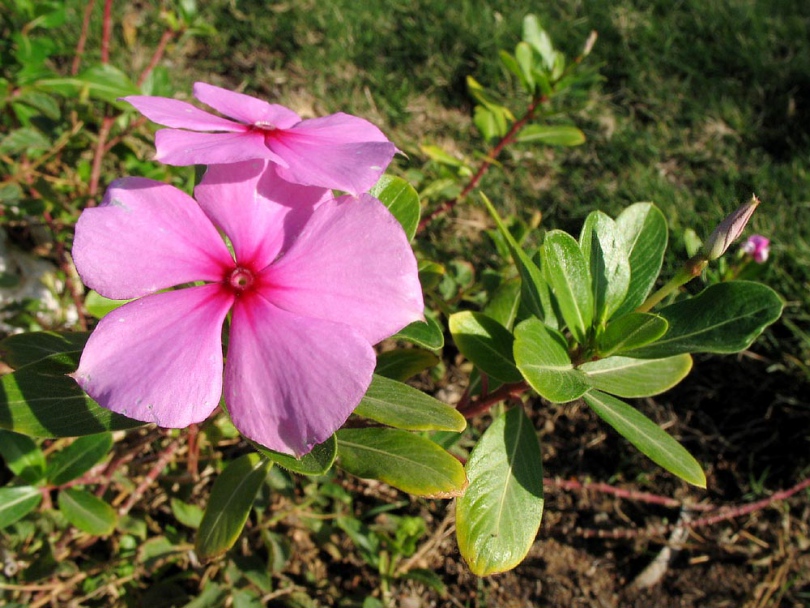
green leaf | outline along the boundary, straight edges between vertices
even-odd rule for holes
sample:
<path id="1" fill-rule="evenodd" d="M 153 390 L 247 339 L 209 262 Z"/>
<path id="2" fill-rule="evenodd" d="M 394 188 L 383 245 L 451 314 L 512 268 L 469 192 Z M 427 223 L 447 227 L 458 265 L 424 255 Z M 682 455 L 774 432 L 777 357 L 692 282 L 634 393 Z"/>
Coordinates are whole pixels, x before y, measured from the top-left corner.
<path id="1" fill-rule="evenodd" d="M 46 437 L 66 437 L 95 434 L 105 431 L 133 428 L 144 424 L 102 408 L 86 395 L 71 377 L 66 375 L 76 364 L 66 365 L 63 359 L 65 355 L 52 355 L 32 364 L 26 365 L 10 374 L 0 377 L 0 427 L 26 435 Z"/>
<path id="2" fill-rule="evenodd" d="M 593 319 L 594 304 L 588 267 L 580 246 L 572 236 L 560 230 L 552 230 L 547 233 L 542 247 L 545 277 L 559 305 L 561 314 L 576 341 L 581 344 L 586 343 Z"/>
<path id="3" fill-rule="evenodd" d="M 414 238 L 419 222 L 421 213 L 419 197 L 414 188 L 407 182 L 401 178 L 389 175 L 383 175 L 368 193 L 381 201 L 401 224 L 409 240 Z"/>
<path id="4" fill-rule="evenodd" d="M 8 365 L 15 369 L 37 362 L 57 354 L 69 354 L 70 356 L 62 359 L 66 366 L 74 366 L 66 371 L 70 371 L 77 366 L 81 352 L 89 336 L 89 332 L 33 332 L 13 335 L 0 342 L 0 354 Z"/>
<path id="5" fill-rule="evenodd" d="M 669 324 L 663 318 L 655 314 L 632 312 L 610 321 L 603 332 L 597 336 L 597 351 L 602 358 L 646 345 L 655 341 L 666 333 Z"/>
<path id="6" fill-rule="evenodd" d="M 439 284 L 446 273 L 445 267 L 436 262 L 430 261 L 420 261 L 418 265 L 419 279 L 422 289 L 426 292 L 434 288 Z"/>
<path id="7" fill-rule="evenodd" d="M 325 441 L 314 446 L 311 451 L 298 458 L 271 450 L 255 443 L 251 442 L 258 451 L 273 462 L 286 469 L 299 474 L 313 476 L 319 476 L 324 474 L 333 466 L 337 453 L 337 444 L 336 439 L 333 434 Z"/>
<path id="8" fill-rule="evenodd" d="M 505 281 L 499 285 L 497 289 L 487 303 L 483 310 L 484 314 L 493 319 L 509 330 L 513 328 L 520 309 L 521 299 L 521 279 L 516 277 Z"/>
<path id="9" fill-rule="evenodd" d="M 460 432 L 466 428 L 466 419 L 454 408 L 439 401 L 412 387 L 381 376 L 375 375 L 367 392 L 354 412 L 355 414 L 399 429 L 419 431 L 442 430 Z"/>
<path id="10" fill-rule="evenodd" d="M 178 521 L 185 526 L 196 529 L 199 528 L 203 515 L 203 509 L 197 505 L 184 502 L 176 498 L 172 498 L 170 502 L 171 509 L 174 516 Z"/>
<path id="11" fill-rule="evenodd" d="M 528 90 L 533 96 L 536 88 L 534 77 L 535 72 L 534 67 L 534 57 L 531 46 L 525 42 L 521 42 L 516 45 L 515 54 L 515 58 L 522 74 L 522 78 L 526 83 Z"/>
<path id="12" fill-rule="evenodd" d="M 636 203 L 625 209 L 615 220 L 616 229 L 622 236 L 629 259 L 631 273 L 630 284 L 624 301 L 615 315 L 617 317 L 634 310 L 645 301 L 656 281 L 661 269 L 668 239 L 668 231 L 666 219 L 660 210 L 653 203 Z"/>
<path id="13" fill-rule="evenodd" d="M 631 270 L 623 238 L 616 227 L 615 222 L 607 215 L 599 211 L 594 211 L 588 215 L 582 229 L 579 243 L 591 277 L 594 300 L 594 317 L 597 324 L 601 327 L 622 304 L 629 288 Z"/>
<path id="14" fill-rule="evenodd" d="M 60 492 L 58 498 L 59 509 L 68 521 L 77 528 L 94 536 L 106 536 L 112 533 L 117 523 L 117 515 L 114 509 L 101 499 L 84 490 L 76 488 L 67 488 Z"/>
<path id="15" fill-rule="evenodd" d="M 485 141 L 502 138 L 508 132 L 509 126 L 504 113 L 478 104 L 475 108 L 473 122 Z"/>
<path id="16" fill-rule="evenodd" d="M 581 145 L 586 141 L 584 133 L 576 127 L 569 125 L 528 125 L 521 130 L 516 137 L 516 141 L 523 143 L 540 143 L 550 145 L 571 147 Z"/>
<path id="17" fill-rule="evenodd" d="M 22 153 L 30 154 L 47 150 L 52 147 L 52 143 L 46 136 L 36 129 L 29 127 L 23 127 L 9 132 L 6 136 L 0 139 L 0 154 L 15 155 Z"/>
<path id="18" fill-rule="evenodd" d="M 380 480 L 405 492 L 419 496 L 448 498 L 460 495 L 467 484 L 465 473 L 459 461 L 428 439 L 405 431 L 375 428 L 359 429 L 342 429 L 337 432 L 339 457 L 339 466 L 355 476 Z"/>
<path id="19" fill-rule="evenodd" d="M 133 95 L 139 95 L 140 91 L 124 72 L 109 64 L 100 64 L 93 66 L 76 76 L 72 76 L 39 80 L 35 85 L 38 89 L 59 94 L 66 97 L 80 97 L 86 95 L 92 99 L 96 99 L 124 107 L 130 107 L 129 105 L 117 101 L 118 98 Z"/>
<path id="20" fill-rule="evenodd" d="M 108 433 L 97 434 L 80 437 L 64 449 L 56 453 L 51 457 L 47 470 L 47 478 L 51 484 L 59 486 L 79 477 L 105 458 L 109 454 L 113 444 L 112 434 Z"/>
<path id="21" fill-rule="evenodd" d="M 410 349 L 398 349 L 384 352 L 378 355 L 375 373 L 395 380 L 403 381 L 439 363 L 439 358 L 431 352 L 415 348 Z"/>
<path id="22" fill-rule="evenodd" d="M 42 451 L 31 438 L 10 431 L 0 430 L 0 454 L 9 470 L 25 482 L 31 484 L 38 482 L 44 476 L 46 465 L 45 457 Z"/>
<path id="23" fill-rule="evenodd" d="M 554 403 L 565 403 L 581 397 L 589 388 L 588 377 L 581 371 L 574 368 L 569 355 L 564 337 L 558 332 L 547 327 L 539 320 L 530 318 L 518 325 L 515 332 L 514 356 L 517 366 L 527 381 L 538 394 Z"/>
<path id="24" fill-rule="evenodd" d="M 237 540 L 246 522 L 258 491 L 266 476 L 272 463 L 256 453 L 249 453 L 231 461 L 214 482 L 209 499 L 199 529 L 196 540 L 196 552 L 201 559 L 212 558 L 230 549 Z"/>
<path id="25" fill-rule="evenodd" d="M 556 56 L 556 52 L 548 35 L 542 27 L 535 15 L 529 14 L 524 17 L 523 24 L 523 40 L 531 46 L 541 57 L 548 71 L 553 68 Z"/>
<path id="26" fill-rule="evenodd" d="M 456 527 L 459 550 L 473 573 L 479 576 L 486 576 L 514 568 L 523 560 L 534 542 L 541 522 L 544 504 L 542 456 L 536 432 L 522 407 L 516 407 L 496 418 L 471 452 L 466 468 L 470 483 L 464 495 L 458 499 L 456 507 Z"/>
<path id="27" fill-rule="evenodd" d="M 521 85 L 526 92 L 531 95 L 534 91 L 534 86 L 527 81 L 526 76 L 521 69 L 520 66 L 515 58 L 505 50 L 500 50 L 499 53 L 501 60 L 507 70 L 517 77 Z"/>
<path id="28" fill-rule="evenodd" d="M 628 357 L 615 356 L 582 364 L 578 368 L 587 374 L 589 383 L 595 388 L 621 397 L 632 398 L 651 396 L 664 392 L 679 383 L 690 372 L 692 365 L 692 358 L 688 353 L 660 359 L 636 359 Z"/>
<path id="29" fill-rule="evenodd" d="M 483 314 L 469 311 L 464 311 L 450 315 L 449 328 L 455 343 L 461 353 L 481 370 L 488 375 L 498 380 L 509 383 L 519 382 L 522 378 L 520 371 L 516 368 L 513 353 L 514 336 L 496 321 Z"/>
<path id="30" fill-rule="evenodd" d="M 706 477 L 698 463 L 685 448 L 656 424 L 637 410 L 616 398 L 596 390 L 591 390 L 583 396 L 586 403 L 604 420 L 651 460 L 668 471 L 690 483 L 702 488 L 706 487 Z"/>
<path id="31" fill-rule="evenodd" d="M 410 342 L 431 350 L 437 350 L 443 348 L 444 344 L 444 334 L 441 326 L 436 318 L 436 316 L 429 311 L 425 311 L 426 322 L 416 321 L 405 327 L 392 337 L 393 339 L 410 341 Z"/>
<path id="32" fill-rule="evenodd" d="M 4 487 L 0 488 L 0 530 L 21 519 L 36 508 L 42 500 L 41 489 L 33 486 L 17 486 L 15 487 Z"/>
<path id="33" fill-rule="evenodd" d="M 110 312 L 133 300 L 113 300 L 100 295 L 95 291 L 90 290 L 85 299 L 85 307 L 88 313 L 94 317 L 100 319 Z"/>
<path id="34" fill-rule="evenodd" d="M 525 253 L 506 227 L 489 199 L 482 192 L 481 197 L 488 211 L 496 224 L 498 231 L 507 242 L 514 262 L 521 277 L 522 299 L 529 311 L 536 316 L 546 321 L 548 325 L 556 328 L 556 319 L 551 302 L 551 297 L 549 291 L 549 286 L 537 264 Z"/>
<path id="35" fill-rule="evenodd" d="M 62 114 L 57 100 L 51 96 L 44 93 L 26 89 L 21 91 L 14 98 L 15 103 L 23 103 L 37 110 L 43 115 L 52 120 L 58 120 Z"/>
<path id="36" fill-rule="evenodd" d="M 668 330 L 662 338 L 652 344 L 625 352 L 629 356 L 644 358 L 660 358 L 676 354 L 693 352 L 734 353 L 748 348 L 765 327 L 777 320 L 781 315 L 783 303 L 777 294 L 770 288 L 759 283 L 743 281 L 730 281 L 709 286 L 696 296 L 660 309 L 657 313 L 668 322 Z"/>

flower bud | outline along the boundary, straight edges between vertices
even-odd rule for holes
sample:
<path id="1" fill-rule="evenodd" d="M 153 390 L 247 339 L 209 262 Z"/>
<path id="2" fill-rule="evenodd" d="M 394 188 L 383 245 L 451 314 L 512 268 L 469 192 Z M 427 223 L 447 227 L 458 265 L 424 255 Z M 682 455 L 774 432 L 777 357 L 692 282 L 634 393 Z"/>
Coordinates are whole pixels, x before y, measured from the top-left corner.
<path id="1" fill-rule="evenodd" d="M 704 257 L 709 261 L 717 259 L 723 255 L 731 244 L 740 236 L 757 206 L 761 201 L 753 194 L 751 200 L 739 207 L 722 221 L 709 237 L 704 244 L 702 252 Z"/>
<path id="2" fill-rule="evenodd" d="M 741 248 L 742 252 L 751 257 L 757 264 L 762 264 L 768 260 L 770 240 L 762 235 L 751 235 Z"/>

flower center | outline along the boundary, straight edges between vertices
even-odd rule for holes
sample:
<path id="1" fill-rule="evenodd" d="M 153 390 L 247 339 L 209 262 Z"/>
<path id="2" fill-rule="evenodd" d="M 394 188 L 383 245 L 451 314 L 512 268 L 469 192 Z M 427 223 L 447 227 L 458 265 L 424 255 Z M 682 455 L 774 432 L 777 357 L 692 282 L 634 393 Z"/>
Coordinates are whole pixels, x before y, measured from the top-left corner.
<path id="1" fill-rule="evenodd" d="M 250 288 L 254 284 L 255 280 L 253 273 L 249 270 L 241 267 L 236 267 L 228 276 L 226 279 L 227 284 L 232 288 L 236 295 L 240 295 Z"/>
<path id="2" fill-rule="evenodd" d="M 265 121 L 258 121 L 252 124 L 255 129 L 267 132 L 270 132 L 276 130 L 276 126 L 273 123 Z"/>

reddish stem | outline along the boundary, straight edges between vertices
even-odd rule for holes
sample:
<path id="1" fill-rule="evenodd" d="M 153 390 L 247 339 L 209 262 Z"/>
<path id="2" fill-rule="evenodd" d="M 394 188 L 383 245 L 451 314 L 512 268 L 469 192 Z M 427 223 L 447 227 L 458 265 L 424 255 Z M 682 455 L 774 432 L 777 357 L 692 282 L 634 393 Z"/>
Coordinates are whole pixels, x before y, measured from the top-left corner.
<path id="1" fill-rule="evenodd" d="M 84 15 L 81 33 L 77 45 L 71 69 L 71 75 L 76 75 L 79 70 L 85 47 L 91 18 L 95 0 L 88 0 Z"/>
<path id="2" fill-rule="evenodd" d="M 182 435 L 172 440 L 161 452 L 152 468 L 142 481 L 136 488 L 125 503 L 119 510 L 119 515 L 123 516 L 128 513 L 141 498 L 151 484 L 155 482 L 182 444 Z"/>
<path id="3" fill-rule="evenodd" d="M 612 495 L 620 498 L 653 504 L 671 508 L 682 508 L 684 503 L 670 497 L 632 490 L 618 488 L 605 483 L 585 483 L 572 480 L 564 480 L 548 478 L 544 478 L 544 486 L 558 488 L 566 490 L 594 491 Z M 692 511 L 707 511 L 716 510 L 716 506 L 709 504 L 689 504 L 688 509 Z"/>
<path id="4" fill-rule="evenodd" d="M 446 201 L 428 214 L 420 222 L 417 231 L 421 231 L 438 216 L 449 212 L 473 190 L 494 161 L 508 144 L 513 142 L 517 134 L 529 121 L 533 119 L 539 106 L 547 100 L 546 95 L 534 99 L 524 115 L 514 123 L 506 135 L 488 152 L 487 157 L 459 195 L 453 199 Z"/>
<path id="5" fill-rule="evenodd" d="M 109 64 L 109 53 L 112 28 L 112 19 L 111 14 L 112 0 L 105 0 L 103 17 L 101 49 L 101 64 Z"/>
<path id="6" fill-rule="evenodd" d="M 84 294 L 80 279 L 73 264 L 70 260 L 62 242 L 58 238 L 58 229 L 49 211 L 45 210 L 43 213 L 43 218 L 51 231 L 60 267 L 65 276 L 65 283 L 76 308 L 79 328 L 83 331 L 87 331 L 88 326 L 84 310 L 84 305 L 83 300 Z M 38 193 L 32 188 L 31 191 L 39 197 Z"/>
<path id="7" fill-rule="evenodd" d="M 577 533 L 586 538 L 607 538 L 616 539 L 666 535 L 676 528 L 682 528 L 691 529 L 708 526 L 717 523 L 746 515 L 762 509 L 776 502 L 785 500 L 803 490 L 810 488 L 810 478 L 806 478 L 788 489 L 777 492 L 766 498 L 744 505 L 718 508 L 716 513 L 697 519 L 670 524 L 636 529 L 629 528 L 608 530 L 578 529 Z M 693 509 L 690 505 L 687 509 Z"/>
<path id="8" fill-rule="evenodd" d="M 495 404 L 512 397 L 516 397 L 529 389 L 528 384 L 523 381 L 516 383 L 503 385 L 491 394 L 487 395 L 483 395 L 468 403 L 460 403 L 457 409 L 465 418 L 470 419 L 484 413 Z"/>
<path id="9" fill-rule="evenodd" d="M 151 58 L 149 63 L 139 76 L 137 82 L 137 86 L 140 87 L 147 77 L 160 61 L 170 40 L 171 40 L 176 33 L 170 29 L 166 29 L 163 34 Z"/>
<path id="10" fill-rule="evenodd" d="M 106 143 L 112 127 L 114 123 L 114 118 L 106 114 L 100 126 L 99 131 L 98 138 L 94 154 L 89 187 L 89 193 L 90 199 L 87 204 L 88 208 L 96 205 L 95 198 L 98 192 L 98 188 L 101 176 L 102 165 L 106 148 Z"/>

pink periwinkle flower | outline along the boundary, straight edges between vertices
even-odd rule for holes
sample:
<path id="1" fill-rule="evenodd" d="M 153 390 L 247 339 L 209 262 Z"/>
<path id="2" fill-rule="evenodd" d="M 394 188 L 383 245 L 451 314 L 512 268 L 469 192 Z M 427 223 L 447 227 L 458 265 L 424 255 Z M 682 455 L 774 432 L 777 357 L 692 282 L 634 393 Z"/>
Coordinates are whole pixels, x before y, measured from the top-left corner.
<path id="1" fill-rule="evenodd" d="M 397 149 L 376 126 L 361 118 L 341 113 L 319 118 L 303 120 L 290 109 L 246 95 L 204 83 L 196 83 L 193 88 L 194 97 L 231 119 L 211 114 L 183 101 L 155 96 L 130 96 L 122 98 L 152 121 L 171 128 L 159 130 L 156 134 L 156 159 L 168 165 L 225 164 L 254 159 L 266 159 L 275 164 L 280 177 L 293 183 L 335 189 L 356 195 L 365 192 L 376 183 L 390 162 Z"/>
<path id="2" fill-rule="evenodd" d="M 741 247 L 741 250 L 746 254 L 752 257 L 755 262 L 762 264 L 766 262 L 769 256 L 769 250 L 770 240 L 766 237 L 759 235 L 751 235 L 748 239 Z"/>
<path id="3" fill-rule="evenodd" d="M 279 452 L 302 455 L 327 438 L 343 424 L 369 387 L 376 360 L 373 345 L 423 316 L 423 302 L 414 255 L 399 223 L 380 202 L 368 195 L 333 198 L 329 190 L 295 185 L 280 179 L 266 161 L 247 162 L 209 167 L 193 198 L 169 185 L 136 176 L 115 181 L 108 189 L 101 207 L 86 209 L 77 223 L 73 254 L 83 282 L 109 299 L 135 299 L 102 318 L 86 345 L 74 378 L 99 405 L 125 416 L 164 427 L 181 428 L 207 419 L 223 397 L 234 426 L 248 438 Z M 222 328 L 229 313 L 231 317 L 223 381 Z M 232 253 L 219 231 L 228 238 Z"/>

